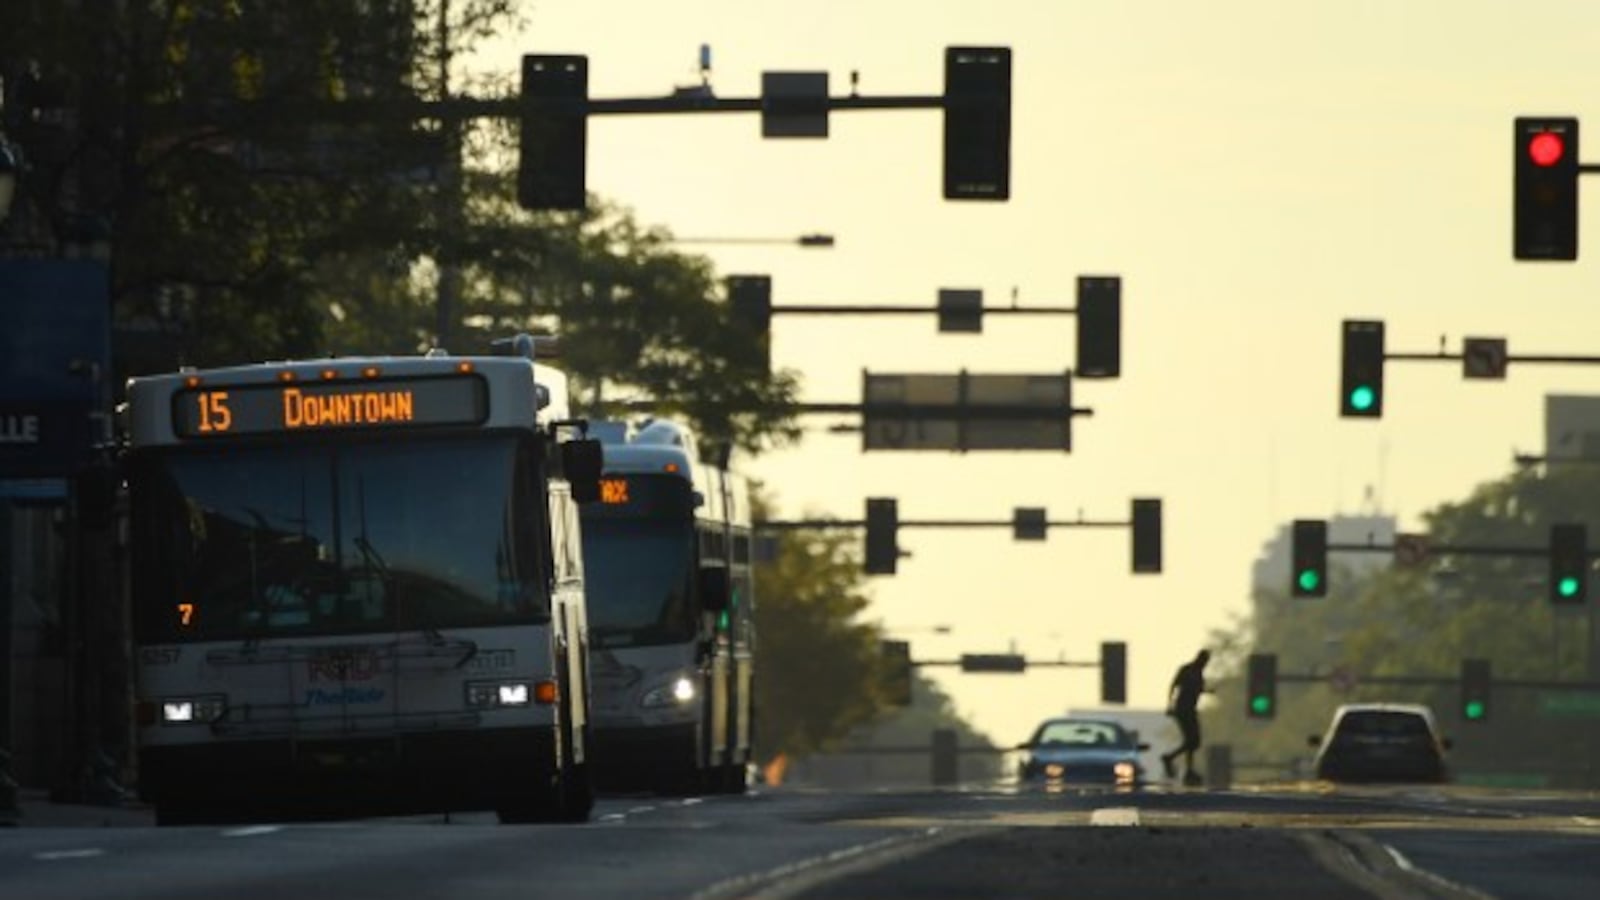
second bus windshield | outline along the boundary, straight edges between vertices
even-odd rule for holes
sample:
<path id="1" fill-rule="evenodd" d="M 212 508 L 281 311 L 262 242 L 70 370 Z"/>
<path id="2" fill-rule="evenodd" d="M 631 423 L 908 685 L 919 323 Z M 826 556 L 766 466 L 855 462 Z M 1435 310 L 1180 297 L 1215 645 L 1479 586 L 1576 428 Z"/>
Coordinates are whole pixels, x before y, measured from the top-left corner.
<path id="1" fill-rule="evenodd" d="M 691 486 L 681 477 L 631 475 L 624 478 L 608 478 L 609 486 L 603 489 L 603 502 L 583 507 L 583 535 L 589 626 L 599 646 L 621 646 L 675 643 L 693 639 L 695 632 L 694 579 L 696 567 L 696 537 Z"/>

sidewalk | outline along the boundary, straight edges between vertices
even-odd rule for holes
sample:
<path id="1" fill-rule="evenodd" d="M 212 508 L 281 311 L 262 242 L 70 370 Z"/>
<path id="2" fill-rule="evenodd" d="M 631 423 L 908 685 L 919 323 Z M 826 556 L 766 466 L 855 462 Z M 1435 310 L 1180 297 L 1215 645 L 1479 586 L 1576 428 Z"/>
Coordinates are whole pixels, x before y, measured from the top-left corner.
<path id="1" fill-rule="evenodd" d="M 47 790 L 23 788 L 19 791 L 16 811 L 0 810 L 0 828 L 11 827 L 91 828 L 102 827 L 148 827 L 154 824 L 153 812 L 149 807 L 136 803 L 112 806 L 60 803 L 51 803 Z"/>

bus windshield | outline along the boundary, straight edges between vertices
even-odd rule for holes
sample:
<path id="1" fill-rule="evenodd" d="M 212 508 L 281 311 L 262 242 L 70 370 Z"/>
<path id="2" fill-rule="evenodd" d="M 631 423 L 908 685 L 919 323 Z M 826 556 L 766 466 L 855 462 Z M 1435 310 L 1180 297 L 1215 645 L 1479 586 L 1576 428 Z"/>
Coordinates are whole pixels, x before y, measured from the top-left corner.
<path id="1" fill-rule="evenodd" d="M 133 574 L 136 625 L 141 641 L 152 642 L 421 630 L 546 620 L 541 579 L 546 565 L 537 540 L 544 510 L 530 466 L 522 465 L 516 437 L 442 438 L 232 447 L 223 452 L 149 454 L 136 462 L 131 482 L 139 561 Z"/>
<path id="2" fill-rule="evenodd" d="M 693 639 L 695 632 L 691 592 L 695 558 L 695 534 L 692 522 L 687 518 L 677 521 L 652 519 L 597 518 L 583 521 L 583 539 L 589 624 L 597 646 L 620 646 L 677 643 Z"/>

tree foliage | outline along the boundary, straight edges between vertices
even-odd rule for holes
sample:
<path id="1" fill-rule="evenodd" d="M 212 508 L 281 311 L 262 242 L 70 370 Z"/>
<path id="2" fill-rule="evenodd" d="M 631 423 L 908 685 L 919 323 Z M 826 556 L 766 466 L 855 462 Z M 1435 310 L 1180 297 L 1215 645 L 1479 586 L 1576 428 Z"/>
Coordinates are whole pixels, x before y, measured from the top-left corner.
<path id="1" fill-rule="evenodd" d="M 833 747 L 855 727 L 871 721 L 886 708 L 880 629 L 859 619 L 868 604 L 855 538 L 839 531 L 783 531 L 776 539 L 776 558 L 756 568 L 757 624 L 759 655 L 756 695 L 759 755 L 764 763 L 782 754 L 797 759 Z M 769 505 L 760 503 L 758 513 Z"/>
<path id="2" fill-rule="evenodd" d="M 337 0 L 315 3 L 270 3 L 259 0 L 135 0 L 116 4 L 4 4 L 0 9 L 0 74 L 5 78 L 5 132 L 24 152 L 24 230 L 44 245 L 58 244 L 85 220 L 104 220 L 113 228 L 113 315 L 124 331 L 149 340 L 118 340 L 119 374 L 340 353 L 411 353 L 434 344 L 443 330 L 454 352 L 485 350 L 490 340 L 520 330 L 559 330 L 567 341 L 567 367 L 597 401 L 629 397 L 658 400 L 660 412 L 686 415 L 709 440 L 754 450 L 793 438 L 794 377 L 766 372 L 750 338 L 733 327 L 708 262 L 673 252 L 667 233 L 643 227 L 621 208 L 598 201 L 582 214 L 530 214 L 513 203 L 514 130 L 503 123 L 456 124 L 418 105 L 451 97 L 450 63 L 480 39 L 514 22 L 514 0 Z M 439 297 L 454 295 L 441 314 Z"/>
<path id="3" fill-rule="evenodd" d="M 1600 468 L 1558 465 L 1546 470 L 1522 470 L 1480 486 L 1463 500 L 1440 505 L 1424 514 L 1429 540 L 1437 546 L 1528 548 L 1531 556 L 1435 555 L 1428 566 L 1416 569 L 1379 568 L 1362 575 L 1337 567 L 1330 578 L 1332 593 L 1322 600 L 1294 599 L 1277 590 L 1257 592 L 1254 615 L 1212 635 L 1219 671 L 1227 674 L 1209 718 L 1220 739 L 1234 743 L 1253 759 L 1285 760 L 1309 754 L 1305 737 L 1322 732 L 1335 705 L 1344 702 L 1387 700 L 1429 703 L 1446 731 L 1456 736 L 1459 763 L 1468 767 L 1567 769 L 1589 726 L 1547 715 L 1541 709 L 1543 690 L 1508 687 L 1495 690 L 1491 721 L 1470 726 L 1460 720 L 1458 678 L 1463 658 L 1489 659 L 1496 680 L 1583 681 L 1590 670 L 1588 616 L 1552 607 L 1548 599 L 1546 550 L 1552 523 L 1586 523 L 1591 534 L 1600 533 Z M 1244 716 L 1243 658 L 1250 652 L 1277 653 L 1280 672 L 1329 676 L 1317 684 L 1279 683 L 1278 718 L 1267 724 Z M 1362 676 L 1439 676 L 1438 686 L 1362 686 Z M 1340 691 L 1333 673 L 1342 671 L 1355 687 Z"/>

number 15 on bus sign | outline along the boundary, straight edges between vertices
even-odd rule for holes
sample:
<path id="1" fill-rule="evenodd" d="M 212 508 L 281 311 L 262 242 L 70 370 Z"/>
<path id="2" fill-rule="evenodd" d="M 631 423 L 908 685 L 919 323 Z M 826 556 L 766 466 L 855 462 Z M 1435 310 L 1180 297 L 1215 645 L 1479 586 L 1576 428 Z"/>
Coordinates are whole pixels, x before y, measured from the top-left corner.
<path id="1" fill-rule="evenodd" d="M 229 402 L 229 393 L 225 391 L 202 391 L 193 395 L 198 405 L 198 430 L 202 433 L 226 432 L 231 429 L 233 420 Z"/>

